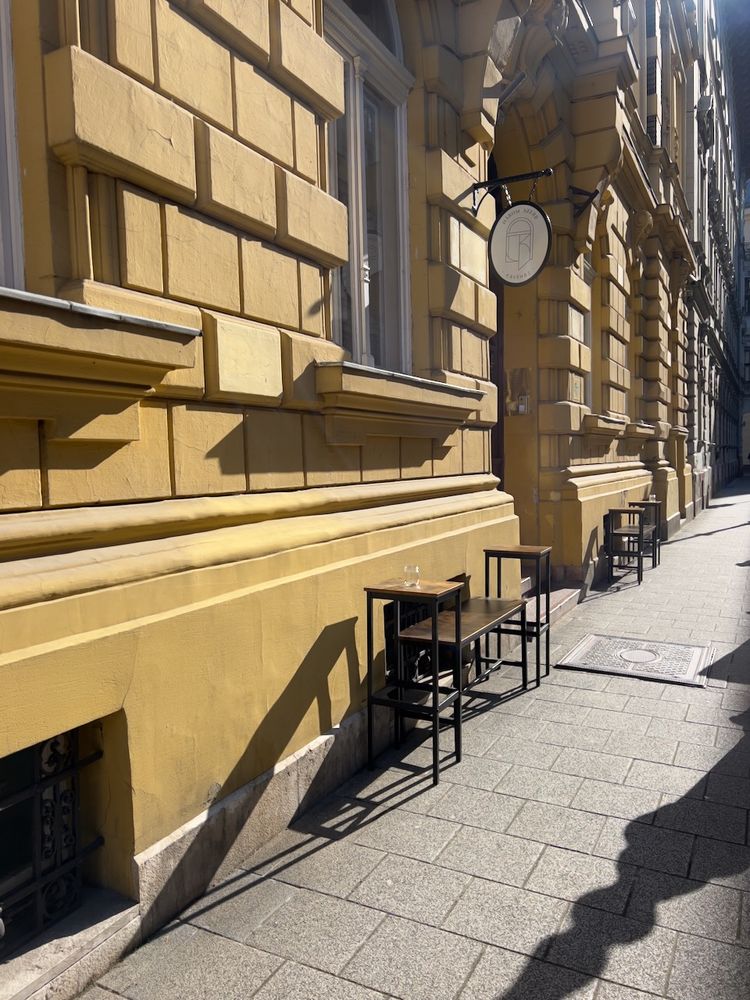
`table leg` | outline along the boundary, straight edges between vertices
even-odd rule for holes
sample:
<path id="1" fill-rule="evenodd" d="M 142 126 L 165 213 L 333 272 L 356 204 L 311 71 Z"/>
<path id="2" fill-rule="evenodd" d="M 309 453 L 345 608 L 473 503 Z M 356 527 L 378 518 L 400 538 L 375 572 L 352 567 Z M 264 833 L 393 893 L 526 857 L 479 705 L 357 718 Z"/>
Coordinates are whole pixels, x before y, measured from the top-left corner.
<path id="1" fill-rule="evenodd" d="M 435 604 L 432 611 L 432 664 L 433 678 L 432 692 L 433 706 L 432 716 L 433 730 L 433 784 L 437 785 L 439 781 L 439 731 L 440 727 L 439 704 L 439 656 L 438 633 L 438 609 Z"/>
<path id="2" fill-rule="evenodd" d="M 541 559 L 537 557 L 535 570 L 536 574 L 535 587 L 535 603 L 536 611 L 535 634 L 536 681 L 536 686 L 540 686 L 541 668 L 540 662 L 541 654 Z"/>
<path id="3" fill-rule="evenodd" d="M 463 672 L 462 653 L 460 641 L 461 631 L 461 610 L 460 601 L 457 599 L 455 617 L 455 639 L 456 659 L 458 666 L 458 694 L 454 708 L 454 740 L 456 761 L 460 762 L 462 758 L 462 712 L 463 690 Z"/>
<path id="4" fill-rule="evenodd" d="M 374 740 L 373 736 L 374 714 L 374 707 L 372 703 L 373 683 L 372 673 L 373 669 L 373 647 L 372 624 L 372 597 L 368 594 L 367 603 L 366 632 L 367 652 L 367 697 L 368 747 L 368 767 L 372 770 L 374 763 Z"/>
<path id="5" fill-rule="evenodd" d="M 550 672 L 550 628 L 551 624 L 550 620 L 551 608 L 551 552 L 546 553 L 546 612 L 545 619 L 547 627 L 545 635 L 546 643 L 546 665 L 545 676 L 549 676 Z"/>
<path id="6" fill-rule="evenodd" d="M 397 655 L 396 659 L 397 663 L 398 698 L 400 699 L 403 695 L 404 690 L 402 686 L 405 679 L 403 661 L 403 648 L 399 637 L 401 629 L 401 601 L 395 600 L 395 622 Z M 395 742 L 397 747 L 401 747 L 403 740 L 403 716 L 399 708 L 394 708 L 394 728 Z"/>
<path id="7" fill-rule="evenodd" d="M 528 658 L 527 645 L 525 637 L 526 634 L 527 622 L 526 606 L 524 602 L 521 613 L 522 633 L 523 638 L 521 643 L 522 657 L 522 683 L 525 690 L 528 686 Z"/>

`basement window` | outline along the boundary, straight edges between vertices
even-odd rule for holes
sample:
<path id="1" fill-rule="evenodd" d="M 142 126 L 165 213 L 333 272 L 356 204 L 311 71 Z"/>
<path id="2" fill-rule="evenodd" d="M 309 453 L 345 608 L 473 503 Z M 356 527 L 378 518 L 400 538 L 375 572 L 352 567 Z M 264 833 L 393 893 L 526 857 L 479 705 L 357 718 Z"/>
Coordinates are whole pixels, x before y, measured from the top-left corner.
<path id="1" fill-rule="evenodd" d="M 79 780 L 81 770 L 101 758 L 102 752 L 97 750 L 81 759 L 78 752 L 78 730 L 56 736 L 0 760 L 0 882 L 0 961 L 78 907 L 81 903 L 83 863 L 86 857 L 104 842 L 100 836 L 84 846 L 81 842 Z"/>

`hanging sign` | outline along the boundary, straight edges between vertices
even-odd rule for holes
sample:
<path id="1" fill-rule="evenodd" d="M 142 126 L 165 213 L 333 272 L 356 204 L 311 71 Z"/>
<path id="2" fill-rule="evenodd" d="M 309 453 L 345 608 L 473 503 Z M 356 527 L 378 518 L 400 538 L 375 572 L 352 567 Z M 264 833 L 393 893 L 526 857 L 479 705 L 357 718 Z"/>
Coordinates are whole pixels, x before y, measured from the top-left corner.
<path id="1" fill-rule="evenodd" d="M 510 286 L 520 286 L 534 279 L 545 265 L 548 259 L 551 247 L 552 233 L 550 220 L 542 208 L 533 202 L 524 201 L 516 203 L 502 212 L 495 222 L 489 237 L 489 256 L 493 269 L 503 283 Z"/>

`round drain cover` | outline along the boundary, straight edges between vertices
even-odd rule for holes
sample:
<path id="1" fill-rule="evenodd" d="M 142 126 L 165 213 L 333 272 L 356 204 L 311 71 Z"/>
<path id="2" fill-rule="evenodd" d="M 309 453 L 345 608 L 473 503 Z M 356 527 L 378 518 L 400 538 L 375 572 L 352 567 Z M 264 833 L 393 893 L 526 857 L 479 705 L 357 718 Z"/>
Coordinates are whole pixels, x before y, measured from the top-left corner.
<path id="1" fill-rule="evenodd" d="M 657 653 L 652 650 L 642 649 L 626 649 L 619 651 L 618 656 L 623 660 L 630 663 L 641 664 L 656 662 L 662 658 Z"/>

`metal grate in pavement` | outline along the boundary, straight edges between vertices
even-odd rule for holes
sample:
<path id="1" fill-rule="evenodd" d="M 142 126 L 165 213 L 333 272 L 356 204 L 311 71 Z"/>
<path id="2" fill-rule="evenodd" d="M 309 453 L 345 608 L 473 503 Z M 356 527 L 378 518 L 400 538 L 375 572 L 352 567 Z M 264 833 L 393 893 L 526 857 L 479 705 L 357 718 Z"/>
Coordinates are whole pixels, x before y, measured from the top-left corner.
<path id="1" fill-rule="evenodd" d="M 630 676 L 701 687 L 706 685 L 708 668 L 713 659 L 714 652 L 711 646 L 701 646 L 618 637 L 588 634 L 556 663 L 558 667 L 575 668 L 594 672 Z"/>

